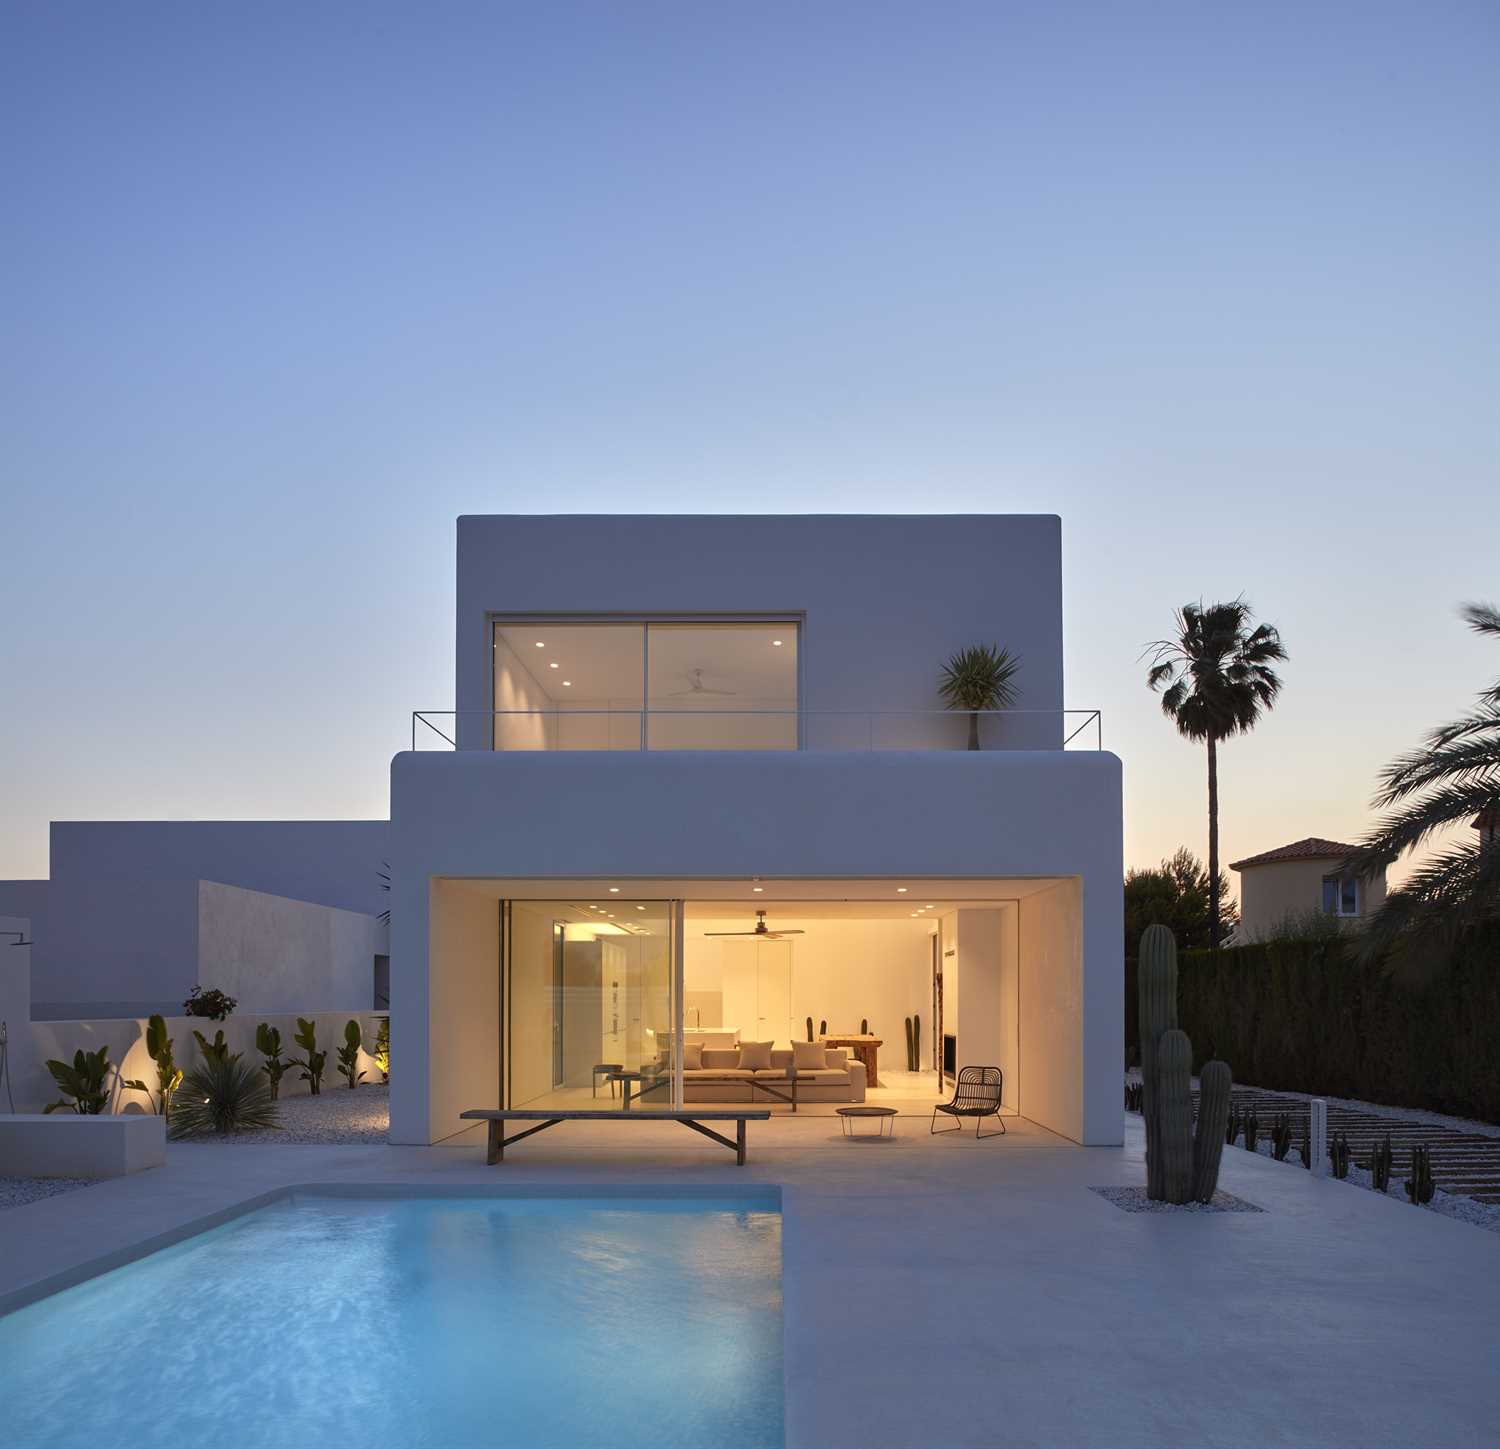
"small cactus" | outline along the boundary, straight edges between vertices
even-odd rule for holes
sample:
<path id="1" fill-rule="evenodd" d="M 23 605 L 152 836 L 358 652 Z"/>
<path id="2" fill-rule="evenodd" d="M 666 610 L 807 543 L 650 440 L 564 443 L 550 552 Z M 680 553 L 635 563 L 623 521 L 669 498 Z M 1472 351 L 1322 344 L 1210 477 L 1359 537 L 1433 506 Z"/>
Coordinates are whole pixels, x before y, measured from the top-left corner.
<path id="1" fill-rule="evenodd" d="M 914 1070 L 912 1063 L 913 1045 L 912 1018 L 908 1016 L 904 1020 L 907 1071 Z"/>
<path id="2" fill-rule="evenodd" d="M 863 1035 L 869 1035 L 869 1024 L 867 1019 L 861 1019 L 860 1034 Z"/>
<path id="3" fill-rule="evenodd" d="M 819 1029 L 819 1035 L 825 1037 L 827 1034 L 827 1024 L 826 1020 L 820 1020 Z"/>
<path id="4" fill-rule="evenodd" d="M 1252 1152 L 1256 1151 L 1260 1125 L 1258 1115 L 1252 1105 L 1247 1111 L 1242 1124 L 1244 1149 Z"/>
<path id="5" fill-rule="evenodd" d="M 1301 1162 L 1305 1169 L 1311 1170 L 1312 1165 L 1311 1156 L 1311 1113 L 1308 1117 L 1303 1119 L 1300 1146 Z"/>
<path id="6" fill-rule="evenodd" d="M 813 1025 L 813 1019 L 809 1015 L 806 1019 L 807 1042 L 812 1043 L 815 1039 Z"/>
<path id="7" fill-rule="evenodd" d="M 1226 1145 L 1233 1145 L 1238 1137 L 1241 1129 L 1242 1119 L 1237 1109 L 1231 1106 L 1226 1121 Z"/>
<path id="8" fill-rule="evenodd" d="M 913 1014 L 913 1072 L 921 1072 L 921 1019 L 919 1014 Z"/>
<path id="9" fill-rule="evenodd" d="M 1405 1182 L 1405 1189 L 1409 1200 L 1415 1205 L 1429 1204 L 1434 1196 L 1435 1185 L 1431 1170 L 1430 1153 L 1429 1147 L 1419 1144 L 1412 1147 L 1412 1159 L 1411 1176 Z"/>
<path id="10" fill-rule="evenodd" d="M 1393 1163 L 1393 1154 L 1390 1135 L 1388 1134 L 1372 1151 L 1370 1166 L 1372 1181 L 1371 1186 L 1378 1192 L 1384 1194 L 1389 1186 Z"/>
<path id="11" fill-rule="evenodd" d="M 1284 1161 L 1289 1153 L 1292 1141 L 1292 1131 L 1290 1117 L 1285 1113 L 1278 1113 L 1274 1119 L 1271 1132 L 1272 1154 L 1276 1161 Z"/>
<path id="12" fill-rule="evenodd" d="M 1341 1180 L 1347 1178 L 1350 1165 L 1350 1151 L 1347 1135 L 1343 1132 L 1336 1132 L 1330 1141 L 1329 1152 L 1334 1177 Z"/>

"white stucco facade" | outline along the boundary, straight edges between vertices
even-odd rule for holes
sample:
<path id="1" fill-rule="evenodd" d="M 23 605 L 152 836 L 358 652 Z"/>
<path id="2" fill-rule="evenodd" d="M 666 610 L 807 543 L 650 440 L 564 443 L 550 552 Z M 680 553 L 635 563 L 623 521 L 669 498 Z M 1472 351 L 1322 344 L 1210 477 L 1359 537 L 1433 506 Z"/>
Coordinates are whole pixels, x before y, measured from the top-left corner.
<path id="1" fill-rule="evenodd" d="M 822 882 L 845 898 L 887 899 L 898 882 L 961 882 L 995 904 L 968 912 L 975 972 L 993 967 L 1020 1003 L 1016 1018 L 987 1033 L 978 976 L 968 1035 L 1015 1066 L 1007 1092 L 1022 1114 L 1079 1143 L 1119 1143 L 1123 1023 L 1121 765 L 1106 751 L 1064 749 L 1060 524 L 1055 517 L 467 517 L 459 520 L 455 751 L 400 753 L 391 771 L 392 955 L 392 1141 L 425 1144 L 454 1134 L 462 1109 L 501 1104 L 502 897 L 614 886 L 647 899 L 708 900 L 762 881 L 764 890 L 813 898 Z M 546 709 L 546 675 L 495 700 L 500 621 L 784 620 L 797 631 L 796 727 L 790 748 L 640 749 L 627 724 L 595 748 L 559 748 L 544 728 L 508 732 L 511 749 L 492 749 L 491 709 Z M 962 718 L 941 715 L 935 684 L 944 659 L 973 643 L 1000 643 L 1021 657 L 1015 713 L 984 722 L 981 750 L 965 750 Z M 907 730 L 836 748 L 808 733 L 809 721 L 863 712 L 911 717 Z M 1002 932 L 1007 944 L 982 947 L 982 930 Z"/>

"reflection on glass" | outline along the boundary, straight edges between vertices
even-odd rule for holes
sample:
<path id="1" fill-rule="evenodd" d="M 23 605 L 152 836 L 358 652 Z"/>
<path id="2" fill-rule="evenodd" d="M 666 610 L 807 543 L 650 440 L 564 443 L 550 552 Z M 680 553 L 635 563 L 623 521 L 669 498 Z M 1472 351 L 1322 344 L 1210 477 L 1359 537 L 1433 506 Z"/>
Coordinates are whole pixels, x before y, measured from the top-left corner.
<path id="1" fill-rule="evenodd" d="M 668 902 L 628 901 L 614 896 L 597 901 L 511 901 L 506 971 L 505 1054 L 511 1107 L 559 1106 L 652 1110 L 673 1106 L 671 1071 L 674 1016 L 671 913 Z"/>
<path id="2" fill-rule="evenodd" d="M 645 630 L 641 624 L 580 624 L 533 622 L 496 623 L 494 627 L 494 748 L 508 750 L 588 750 L 640 748 L 645 666 Z"/>
<path id="3" fill-rule="evenodd" d="M 647 699 L 649 711 L 647 745 L 654 749 L 792 749 L 797 747 L 797 668 L 798 634 L 795 624 L 783 623 L 714 623 L 654 624 L 649 627 Z"/>

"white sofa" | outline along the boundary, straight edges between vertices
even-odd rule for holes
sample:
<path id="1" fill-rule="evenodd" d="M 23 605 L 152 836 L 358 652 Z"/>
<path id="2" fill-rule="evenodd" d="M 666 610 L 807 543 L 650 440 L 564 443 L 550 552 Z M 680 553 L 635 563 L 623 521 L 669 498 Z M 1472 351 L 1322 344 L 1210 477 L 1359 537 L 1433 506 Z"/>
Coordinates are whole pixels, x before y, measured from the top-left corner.
<path id="1" fill-rule="evenodd" d="M 755 1103 L 775 1105 L 775 1098 L 750 1086 L 757 1079 L 785 1093 L 792 1079 L 794 1053 L 790 1050 L 772 1050 L 770 1067 L 756 1070 L 739 1067 L 740 1053 L 737 1048 L 720 1049 L 704 1048 L 701 1068 L 684 1067 L 684 1101 L 698 1103 Z M 867 1075 L 865 1065 L 840 1048 L 828 1048 L 824 1069 L 795 1069 L 798 1102 L 862 1103 L 866 1098 Z"/>

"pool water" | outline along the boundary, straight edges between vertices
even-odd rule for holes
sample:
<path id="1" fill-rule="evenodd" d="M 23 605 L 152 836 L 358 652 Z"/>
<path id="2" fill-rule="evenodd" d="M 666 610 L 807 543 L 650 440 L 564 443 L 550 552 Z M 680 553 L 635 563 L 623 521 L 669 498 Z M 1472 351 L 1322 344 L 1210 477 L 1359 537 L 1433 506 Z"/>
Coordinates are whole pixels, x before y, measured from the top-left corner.
<path id="1" fill-rule="evenodd" d="M 722 1445 L 734 1449 L 781 1449 L 783 1438 L 780 1214 L 773 1199 L 447 1197 L 392 1199 L 299 1196 L 270 1206 L 0 1318 L 0 1441 L 20 1449 L 79 1449 L 106 1444 L 172 1444 L 247 1449 L 286 1445 L 379 1445 L 386 1449 L 526 1449 Z"/>

